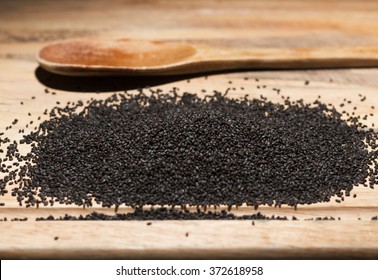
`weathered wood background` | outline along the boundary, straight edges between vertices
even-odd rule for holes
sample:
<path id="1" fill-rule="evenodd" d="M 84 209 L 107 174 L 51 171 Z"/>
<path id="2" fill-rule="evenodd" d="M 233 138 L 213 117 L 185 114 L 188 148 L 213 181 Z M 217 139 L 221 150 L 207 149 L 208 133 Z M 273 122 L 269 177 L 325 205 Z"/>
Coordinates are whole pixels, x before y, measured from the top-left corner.
<path id="1" fill-rule="evenodd" d="M 198 92 L 202 89 L 224 90 L 228 87 L 235 87 L 231 94 L 257 96 L 263 94 L 274 100 L 279 99 L 271 88 L 280 88 L 283 95 L 312 101 L 320 94 L 323 101 L 338 105 L 345 97 L 354 102 L 349 108 L 356 106 L 359 114 L 376 113 L 366 124 L 378 123 L 378 68 L 362 69 L 337 69 L 302 71 L 255 71 L 212 74 L 208 76 L 172 77 L 147 79 L 143 78 L 67 78 L 50 74 L 40 69 L 35 61 L 36 54 L 43 45 L 56 40 L 81 37 L 98 38 L 150 38 L 187 41 L 234 48 L 341 47 L 374 47 L 378 45 L 378 1 L 139 1 L 25 1 L 0 1 L 0 130 L 13 140 L 21 137 L 17 132 L 31 120 L 36 121 L 46 108 L 52 108 L 56 103 L 106 97 L 116 91 L 132 90 L 147 85 L 167 89 L 176 86 L 186 91 Z M 10 196 L 1 197 L 0 219 L 28 218 L 27 222 L 1 222 L 0 254 L 1 258 L 304 258 L 376 258 L 378 254 L 378 222 L 370 219 L 378 214 L 378 191 L 360 187 L 352 191 L 358 198 L 348 198 L 340 204 L 334 202 L 298 207 L 297 211 L 287 207 L 278 208 L 262 207 L 257 210 L 267 215 L 296 216 L 300 221 L 256 221 L 253 227 L 250 221 L 154 221 L 150 227 L 144 222 L 35 222 L 36 217 L 86 214 L 95 210 L 111 214 L 115 209 L 61 207 L 23 208 Z M 341 217 L 335 221 L 306 221 L 324 216 Z M 255 214 L 253 209 L 241 207 L 234 214 Z M 10 130 L 4 131 L 16 117 L 20 121 Z M 43 93 L 47 87 L 57 95 Z M 367 96 L 367 100 L 361 103 L 359 94 Z M 124 207 L 119 212 L 131 211 Z M 309 80 L 310 84 L 306 86 L 304 80 Z"/>

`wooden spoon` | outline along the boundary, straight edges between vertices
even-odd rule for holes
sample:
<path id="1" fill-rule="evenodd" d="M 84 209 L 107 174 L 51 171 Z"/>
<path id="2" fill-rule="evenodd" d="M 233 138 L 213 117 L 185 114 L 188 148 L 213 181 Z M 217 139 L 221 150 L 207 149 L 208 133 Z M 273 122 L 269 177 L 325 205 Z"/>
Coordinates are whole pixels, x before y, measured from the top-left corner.
<path id="1" fill-rule="evenodd" d="M 201 45 L 194 45 L 186 43 L 151 40 L 122 39 L 110 41 L 100 41 L 79 39 L 59 42 L 47 45 L 39 52 L 38 61 L 45 70 L 60 74 L 74 76 L 142 75 L 147 76 L 190 74 L 222 70 L 249 69 L 299 69 L 322 68 L 359 67 L 378 67 L 378 48 L 361 47 L 349 48 L 292 48 L 288 49 L 278 48 L 232 49 L 224 49 Z"/>

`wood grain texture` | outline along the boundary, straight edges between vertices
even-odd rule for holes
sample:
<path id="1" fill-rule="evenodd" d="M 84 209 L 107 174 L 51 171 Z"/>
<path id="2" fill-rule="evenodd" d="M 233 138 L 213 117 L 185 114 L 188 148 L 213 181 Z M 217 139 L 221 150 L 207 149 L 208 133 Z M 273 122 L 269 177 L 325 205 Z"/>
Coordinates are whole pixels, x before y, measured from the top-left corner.
<path id="1" fill-rule="evenodd" d="M 35 125 L 45 109 L 55 107 L 57 100 L 61 103 L 107 97 L 115 91 L 133 90 L 146 85 L 168 89 L 177 86 L 183 91 L 197 92 L 236 88 L 230 92 L 230 96 L 266 96 L 275 101 L 282 99 L 271 89 L 280 87 L 281 93 L 294 99 L 303 98 L 307 101 L 314 100 L 319 94 L 324 102 L 333 104 L 338 108 L 344 97 L 354 103 L 343 108 L 349 110 L 357 106 L 357 114 L 375 114 L 367 120 L 367 125 L 378 124 L 378 68 L 367 69 L 272 71 L 258 71 L 214 74 L 207 77 L 199 76 L 161 78 L 108 78 L 104 79 L 66 78 L 47 73 L 37 67 L 35 56 L 44 44 L 58 40 L 83 37 L 92 38 L 119 38 L 126 37 L 146 39 L 158 38 L 237 49 L 249 48 L 364 47 L 376 47 L 378 42 L 378 6 L 376 1 L 187 1 L 155 1 L 135 2 L 94 0 L 89 3 L 71 1 L 0 1 L 0 8 L 0 97 L 0 132 L 16 118 L 20 121 L 4 135 L 17 140 L 22 136 L 17 132 L 33 119 Z M 287 207 L 278 208 L 262 207 L 257 210 L 267 215 L 296 216 L 300 221 L 257 221 L 254 227 L 250 221 L 170 221 L 154 222 L 148 227 L 145 222 L 34 222 L 35 217 L 87 214 L 95 210 L 110 214 L 115 210 L 96 207 L 89 209 L 61 206 L 24 209 L 18 206 L 15 200 L 8 195 L 0 198 L 6 207 L 0 207 L 0 219 L 29 218 L 27 222 L 0 222 L 0 257 L 5 258 L 244 258 L 378 258 L 378 223 L 370 218 L 378 214 L 378 191 L 360 187 L 353 189 L 358 198 L 349 197 L 341 204 L 334 202 L 300 206 L 297 211 Z M 342 221 L 305 221 L 324 216 L 340 217 Z M 232 211 L 238 215 L 256 213 L 253 209 L 241 207 Z M 43 93 L 46 86 L 57 95 Z M 367 100 L 361 103 L 359 94 L 367 96 Z M 125 207 L 120 207 L 120 213 L 131 211 Z M 305 87 L 304 80 L 309 80 L 310 84 Z"/>
<path id="2" fill-rule="evenodd" d="M 371 221 L 360 222 L 357 228 L 355 222 L 329 221 L 308 222 L 290 221 L 255 221 L 255 226 L 249 221 L 219 221 L 215 222 L 201 221 L 153 221 L 150 226 L 145 222 L 138 221 L 122 222 L 56 222 L 14 223 L 7 223 L 3 225 L 1 232 L 8 235 L 7 242 L 1 240 L 2 255 L 6 258 L 99 258 L 171 258 L 175 259 L 192 258 L 238 258 L 256 258 L 260 259 L 273 258 L 312 258 L 316 257 L 325 258 L 330 257 L 343 259 L 356 257 L 363 258 L 374 258 L 378 249 L 378 236 L 371 231 L 375 222 Z M 25 233 L 33 233 L 33 246 L 29 246 L 29 241 L 25 239 Z M 345 232 L 349 234 L 339 234 Z"/>

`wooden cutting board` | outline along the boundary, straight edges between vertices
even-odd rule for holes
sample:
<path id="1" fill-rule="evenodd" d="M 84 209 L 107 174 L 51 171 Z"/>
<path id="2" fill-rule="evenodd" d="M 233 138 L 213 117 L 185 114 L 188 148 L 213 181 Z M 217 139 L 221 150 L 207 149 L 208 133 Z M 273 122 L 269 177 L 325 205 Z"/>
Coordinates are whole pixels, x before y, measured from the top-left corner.
<path id="1" fill-rule="evenodd" d="M 73 1 L 45 2 L 9 1 L 0 3 L 0 70 L 0 131 L 4 131 L 16 117 L 20 122 L 5 134 L 12 139 L 20 139 L 18 131 L 33 119 L 32 129 L 45 109 L 55 107 L 57 100 L 62 103 L 93 98 L 105 98 L 115 91 L 133 90 L 146 85 L 169 89 L 175 86 L 184 91 L 198 92 L 235 88 L 229 95 L 257 97 L 262 94 L 273 100 L 281 100 L 272 88 L 280 88 L 282 94 L 295 99 L 315 100 L 320 94 L 322 101 L 339 106 L 345 97 L 354 103 L 342 109 L 351 110 L 355 105 L 360 115 L 372 114 L 366 125 L 378 124 L 378 69 L 313 70 L 309 71 L 256 71 L 212 74 L 208 76 L 176 77 L 146 79 L 111 78 L 105 79 L 65 78 L 49 74 L 40 69 L 34 59 L 37 52 L 44 44 L 55 40 L 78 37 L 115 38 L 119 37 L 172 39 L 235 48 L 251 47 L 262 48 L 313 47 L 375 47 L 378 42 L 378 4 L 374 1 L 305 1 L 256 1 L 252 2 L 236 1 L 194 1 L 176 2 L 152 1 L 144 3 L 117 1 L 91 1 L 90 5 Z M 264 207 L 257 209 L 266 215 L 295 216 L 299 221 L 255 221 L 255 226 L 249 221 L 153 221 L 149 227 L 146 221 L 82 222 L 35 222 L 36 217 L 88 214 L 94 210 L 112 214 L 115 210 L 96 207 L 89 209 L 64 206 L 29 208 L 19 207 L 11 196 L 0 197 L 5 206 L 0 208 L 0 219 L 29 218 L 26 222 L 0 222 L 0 258 L 9 258 L 378 258 L 378 222 L 370 219 L 378 214 L 378 191 L 360 187 L 352 191 L 358 198 L 348 198 L 341 204 L 334 202 L 302 206 L 297 209 Z M 238 215 L 256 213 L 253 209 L 241 207 L 232 211 Z M 307 220 L 333 216 L 336 221 L 321 221 Z M 43 93 L 46 87 L 56 95 Z M 131 211 L 125 207 L 119 209 L 121 213 Z M 361 95 L 366 96 L 366 101 L 361 102 Z"/>

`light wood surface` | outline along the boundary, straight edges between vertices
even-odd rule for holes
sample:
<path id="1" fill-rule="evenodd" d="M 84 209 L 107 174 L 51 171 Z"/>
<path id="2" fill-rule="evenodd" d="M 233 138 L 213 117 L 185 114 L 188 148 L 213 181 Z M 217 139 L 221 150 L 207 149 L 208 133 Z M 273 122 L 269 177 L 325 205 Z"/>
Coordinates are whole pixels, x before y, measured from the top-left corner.
<path id="1" fill-rule="evenodd" d="M 250 221 L 219 221 L 215 222 L 201 221 L 153 221 L 150 226 L 145 222 L 132 221 L 128 222 L 75 222 L 56 222 L 22 223 L 7 223 L 2 226 L 2 232 L 13 234 L 8 237 L 8 244 L 2 244 L 2 255 L 6 258 L 99 258 L 147 258 L 151 259 L 160 257 L 177 259 L 188 258 L 234 258 L 241 259 L 253 256 L 258 259 L 275 258 L 327 258 L 331 256 L 341 259 L 357 257 L 364 258 L 375 258 L 378 247 L 377 236 L 370 230 L 374 225 L 374 221 L 360 221 L 357 227 L 355 222 L 306 221 L 302 222 L 294 221 L 256 221 L 253 226 Z M 33 244 L 25 253 L 25 233 L 32 233 Z"/>
<path id="2" fill-rule="evenodd" d="M 35 58 L 38 51 L 45 43 L 72 38 L 124 38 L 179 40 L 190 43 L 237 49 L 254 48 L 288 48 L 327 47 L 375 48 L 378 44 L 378 5 L 376 1 L 234 1 L 156 2 L 92 1 L 88 4 L 72 0 L 56 2 L 42 1 L 0 1 L 0 97 L 0 132 L 16 118 L 20 121 L 4 135 L 17 140 L 22 136 L 16 132 L 32 120 L 36 122 L 46 108 L 52 108 L 56 103 L 107 97 L 115 91 L 121 92 L 148 85 L 168 90 L 174 86 L 179 87 L 181 91 L 199 92 L 235 88 L 229 95 L 257 97 L 262 94 L 275 101 L 282 99 L 271 89 L 280 88 L 283 95 L 312 101 L 320 95 L 322 101 L 339 106 L 345 97 L 353 102 L 342 109 L 349 110 L 357 106 L 356 112 L 363 115 L 374 113 L 365 124 L 378 126 L 378 69 L 309 70 L 283 71 L 256 71 L 212 74 L 207 77 L 199 76 L 152 78 L 90 78 L 62 77 L 47 73 L 39 68 Z M 267 215 L 296 216 L 300 221 L 256 221 L 254 226 L 248 221 L 153 221 L 150 227 L 144 222 L 34 222 L 36 217 L 86 214 L 95 210 L 110 214 L 114 213 L 114 209 L 103 209 L 96 206 L 90 209 L 63 206 L 32 208 L 19 207 L 14 199 L 8 195 L 0 199 L 6 205 L 0 208 L 0 219 L 28 218 L 27 222 L 0 222 L 0 257 L 5 258 L 235 258 L 378 258 L 378 222 L 370 219 L 378 214 L 378 191 L 358 186 L 352 192 L 357 198 L 348 197 L 341 204 L 334 202 L 300 206 L 296 209 L 285 207 L 279 208 L 261 207 L 257 210 Z M 340 221 L 317 221 L 305 220 L 324 216 L 340 217 Z M 238 215 L 256 213 L 253 209 L 242 207 L 232 212 Z M 46 86 L 57 95 L 43 93 Z M 125 207 L 120 207 L 120 213 L 131 211 Z M 362 103 L 360 94 L 368 98 Z"/>

